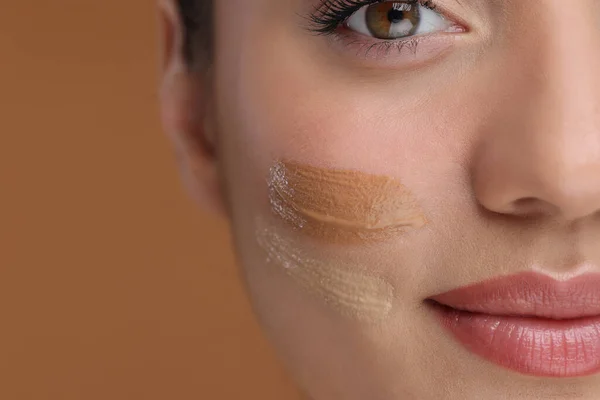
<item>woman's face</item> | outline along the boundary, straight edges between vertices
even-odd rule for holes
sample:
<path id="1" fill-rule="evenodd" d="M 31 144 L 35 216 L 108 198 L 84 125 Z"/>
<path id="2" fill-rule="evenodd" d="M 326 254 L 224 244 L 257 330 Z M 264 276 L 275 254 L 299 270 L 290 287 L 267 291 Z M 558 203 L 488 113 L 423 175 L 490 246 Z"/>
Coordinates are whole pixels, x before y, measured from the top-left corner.
<path id="1" fill-rule="evenodd" d="M 600 338 L 598 334 L 600 249 L 600 0 L 459 0 L 364 2 L 356 0 L 215 0 L 215 56 L 209 80 L 212 88 L 201 88 L 205 101 L 198 113 L 208 115 L 201 131 L 215 143 L 215 161 L 232 227 L 235 247 L 252 303 L 265 332 L 298 384 L 315 400 L 484 399 L 597 399 L 600 394 Z M 209 157 L 207 152 L 189 150 L 191 158 Z M 483 286 L 438 296 L 483 281 Z"/>

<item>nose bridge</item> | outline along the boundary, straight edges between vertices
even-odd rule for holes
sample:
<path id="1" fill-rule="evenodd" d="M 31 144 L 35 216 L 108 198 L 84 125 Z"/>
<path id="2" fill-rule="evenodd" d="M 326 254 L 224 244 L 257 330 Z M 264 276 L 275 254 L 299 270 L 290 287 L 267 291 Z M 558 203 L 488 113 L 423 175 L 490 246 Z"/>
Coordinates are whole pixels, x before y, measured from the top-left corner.
<path id="1" fill-rule="evenodd" d="M 565 144 L 592 144 L 594 136 L 598 137 L 600 122 L 600 28 L 596 17 L 591 17 L 584 7 L 554 7 L 548 16 L 550 29 L 546 28 L 544 32 L 545 39 L 540 40 L 544 48 L 539 64 L 541 71 L 541 89 L 542 103 L 547 105 L 555 120 L 555 134 L 564 136 Z M 569 139 L 588 138 L 588 143 Z"/>
<path id="2" fill-rule="evenodd" d="M 482 195 L 480 202 L 489 209 L 505 213 L 518 211 L 519 204 L 544 204 L 544 209 L 560 213 L 564 218 L 575 219 L 600 212 L 600 28 L 593 17 L 581 7 L 560 7 L 552 0 L 547 2 L 557 6 L 546 8 L 543 20 L 528 32 L 529 39 L 535 34 L 535 48 L 530 52 L 523 52 L 521 61 L 511 64 L 507 76 L 507 84 L 503 89 L 507 100 L 501 104 L 495 112 L 491 138 L 484 142 L 488 148 L 480 154 L 484 166 L 476 179 L 480 187 L 475 187 Z"/>

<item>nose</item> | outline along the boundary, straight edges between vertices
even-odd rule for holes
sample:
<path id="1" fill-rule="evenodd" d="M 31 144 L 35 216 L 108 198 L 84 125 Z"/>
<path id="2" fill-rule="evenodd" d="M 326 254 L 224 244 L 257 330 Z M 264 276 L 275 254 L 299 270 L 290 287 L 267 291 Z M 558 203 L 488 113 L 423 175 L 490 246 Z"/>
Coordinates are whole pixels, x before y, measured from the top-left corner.
<path id="1" fill-rule="evenodd" d="M 559 20 L 553 23 L 554 34 L 549 33 L 538 42 L 537 50 L 522 56 L 520 62 L 507 63 L 504 82 L 497 87 L 502 99 L 490 114 L 486 124 L 482 124 L 474 158 L 472 174 L 474 190 L 478 201 L 485 208 L 496 213 L 527 217 L 538 215 L 548 215 L 571 221 L 600 214 L 600 30 L 596 27 L 585 28 L 591 24 L 584 15 L 573 16 L 569 22 L 570 30 Z"/>

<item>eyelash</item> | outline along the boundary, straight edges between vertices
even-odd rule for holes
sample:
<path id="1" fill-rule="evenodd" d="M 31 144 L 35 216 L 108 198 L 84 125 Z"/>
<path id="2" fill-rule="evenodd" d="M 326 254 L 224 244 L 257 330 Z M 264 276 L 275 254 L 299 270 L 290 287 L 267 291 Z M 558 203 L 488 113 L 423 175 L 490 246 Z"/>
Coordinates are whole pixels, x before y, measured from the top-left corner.
<path id="1" fill-rule="evenodd" d="M 344 34 L 338 34 L 338 29 L 355 13 L 363 7 L 388 0 L 321 0 L 321 4 L 316 6 L 314 11 L 309 17 L 311 24 L 310 31 L 319 35 L 334 36 L 337 40 Z M 364 56 L 366 57 L 371 49 L 382 50 L 386 56 L 394 47 L 400 52 L 405 48 L 410 48 L 415 54 L 421 38 L 410 37 L 405 39 L 396 39 L 384 40 L 372 38 L 368 38 L 352 41 L 349 45 L 357 44 L 366 49 Z M 418 4 L 431 10 L 435 10 L 436 6 L 432 0 L 398 0 L 408 4 Z"/>
<path id="2" fill-rule="evenodd" d="M 349 18 L 362 7 L 381 2 L 385 2 L 390 0 L 322 0 L 320 5 L 317 6 L 310 18 L 314 26 L 310 30 L 317 33 L 327 35 L 332 34 Z M 435 10 L 436 6 L 432 0 L 403 0 L 399 1 L 408 4 L 419 4 L 424 7 Z"/>

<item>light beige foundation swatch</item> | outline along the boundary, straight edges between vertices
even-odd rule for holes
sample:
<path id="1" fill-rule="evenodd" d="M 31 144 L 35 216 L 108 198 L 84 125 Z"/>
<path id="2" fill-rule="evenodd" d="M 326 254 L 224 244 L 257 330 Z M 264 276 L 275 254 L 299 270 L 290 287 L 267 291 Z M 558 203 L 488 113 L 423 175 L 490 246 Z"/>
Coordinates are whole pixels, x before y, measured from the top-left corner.
<path id="1" fill-rule="evenodd" d="M 313 236 L 335 241 L 344 242 L 359 240 L 365 241 L 386 239 L 394 235 L 424 226 L 427 222 L 423 212 L 408 189 L 395 179 L 390 177 L 368 174 L 352 170 L 327 169 L 291 162 L 278 161 L 270 170 L 268 179 L 270 203 L 275 214 L 295 228 Z"/>
<path id="2" fill-rule="evenodd" d="M 393 286 L 385 279 L 368 274 L 364 269 L 358 266 L 346 263 L 339 259 L 319 259 L 309 256 L 289 239 L 284 239 L 273 226 L 268 226 L 258 218 L 257 223 L 257 242 L 267 254 L 267 264 L 276 265 L 305 290 L 323 301 L 344 316 L 366 321 L 376 321 L 386 316 L 391 309 L 394 296 Z"/>

